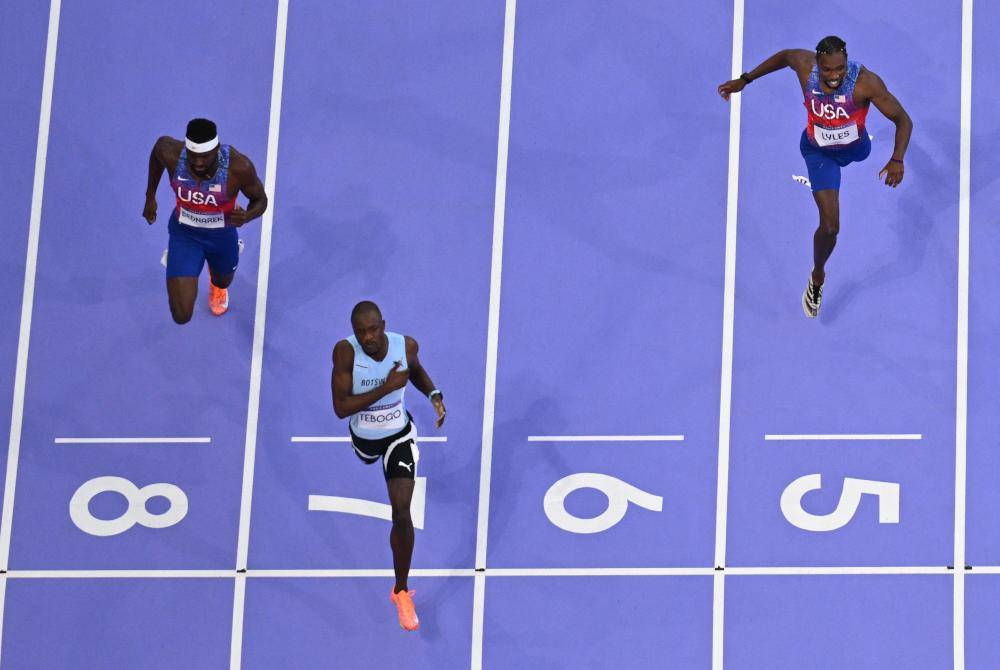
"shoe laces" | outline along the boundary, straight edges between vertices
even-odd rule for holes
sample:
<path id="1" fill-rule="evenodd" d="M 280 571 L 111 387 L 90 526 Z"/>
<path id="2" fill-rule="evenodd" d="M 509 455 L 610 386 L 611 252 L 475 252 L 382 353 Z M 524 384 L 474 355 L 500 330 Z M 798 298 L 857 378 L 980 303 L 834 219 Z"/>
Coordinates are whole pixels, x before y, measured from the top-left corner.
<path id="1" fill-rule="evenodd" d="M 810 279 L 809 286 L 809 296 L 811 301 L 815 303 L 821 299 L 822 295 L 822 285 L 815 285 Z"/>

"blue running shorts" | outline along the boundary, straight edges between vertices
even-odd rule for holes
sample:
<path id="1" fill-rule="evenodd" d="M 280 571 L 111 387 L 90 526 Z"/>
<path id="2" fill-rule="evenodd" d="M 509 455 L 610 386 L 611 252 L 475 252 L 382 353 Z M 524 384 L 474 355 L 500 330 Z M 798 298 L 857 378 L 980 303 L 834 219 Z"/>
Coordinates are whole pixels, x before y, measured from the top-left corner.
<path id="1" fill-rule="evenodd" d="M 168 226 L 169 240 L 166 273 L 168 277 L 178 277 L 199 276 L 206 260 L 213 275 L 221 277 L 234 273 L 238 264 L 239 254 L 237 229 L 233 227 L 210 229 L 197 228 L 179 223 L 175 214 L 170 217 Z"/>
<path id="2" fill-rule="evenodd" d="M 800 151 L 806 163 L 812 192 L 830 189 L 839 190 L 841 181 L 841 168 L 853 162 L 859 162 L 864 160 L 869 156 L 871 149 L 871 142 L 867 132 L 863 132 L 862 137 L 854 143 L 846 147 L 835 149 L 822 149 L 815 146 L 809 141 L 807 132 L 803 131 L 800 142 Z"/>

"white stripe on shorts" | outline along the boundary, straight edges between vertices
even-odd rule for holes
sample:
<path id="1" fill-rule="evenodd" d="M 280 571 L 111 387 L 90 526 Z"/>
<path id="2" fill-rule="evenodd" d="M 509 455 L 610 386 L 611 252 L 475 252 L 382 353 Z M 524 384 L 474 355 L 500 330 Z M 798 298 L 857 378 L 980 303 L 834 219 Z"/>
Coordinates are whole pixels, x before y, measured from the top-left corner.
<path id="1" fill-rule="evenodd" d="M 419 453 L 417 449 L 417 433 L 414 422 L 410 421 L 410 430 L 402 437 L 394 441 L 389 445 L 383 458 L 383 463 L 384 473 L 387 473 L 388 467 L 389 459 L 395 447 L 404 442 L 411 440 L 413 441 L 412 451 L 414 460 L 414 477 L 416 474 L 416 468 L 419 457 Z"/>

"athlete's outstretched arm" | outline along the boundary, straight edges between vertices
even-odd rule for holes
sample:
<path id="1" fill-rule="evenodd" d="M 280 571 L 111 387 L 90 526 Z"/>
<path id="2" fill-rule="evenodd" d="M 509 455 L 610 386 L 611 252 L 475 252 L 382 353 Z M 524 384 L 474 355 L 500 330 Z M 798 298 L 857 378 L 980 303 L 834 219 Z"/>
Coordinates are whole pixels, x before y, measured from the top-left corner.
<path id="1" fill-rule="evenodd" d="M 368 392 L 357 395 L 353 395 L 353 381 L 354 351 L 349 342 L 342 340 L 335 345 L 333 353 L 333 367 L 331 385 L 334 410 L 338 418 L 346 418 L 367 408 L 386 395 L 405 386 L 408 378 L 408 370 L 398 370 L 400 361 L 393 367 L 383 384 Z"/>
<path id="2" fill-rule="evenodd" d="M 252 162 L 248 157 L 231 148 L 230 152 L 230 174 L 236 178 L 240 185 L 240 190 L 248 199 L 247 209 L 236 207 L 226 218 L 227 225 L 240 226 L 247 222 L 259 217 L 266 211 L 268 204 L 268 199 L 263 186 Z"/>
<path id="3" fill-rule="evenodd" d="M 748 78 L 752 81 L 770 73 L 789 67 L 798 71 L 804 67 L 811 68 L 811 61 L 814 57 L 811 51 L 800 49 L 785 49 L 774 54 L 752 70 L 746 73 Z M 722 98 L 728 101 L 731 94 L 741 92 L 749 82 L 741 78 L 722 83 L 717 89 Z"/>
<path id="4" fill-rule="evenodd" d="M 884 176 L 886 185 L 896 187 L 902 181 L 904 174 L 904 158 L 912 132 L 913 124 L 909 116 L 897 99 L 889 92 L 882 79 L 868 69 L 866 87 L 871 90 L 870 100 L 883 115 L 895 124 L 895 142 L 893 154 L 879 174 L 880 179 Z"/>
<path id="5" fill-rule="evenodd" d="M 177 140 L 166 136 L 161 136 L 156 141 L 149 157 L 149 167 L 146 196 L 146 200 L 143 212 L 143 216 L 150 225 L 155 221 L 157 212 L 156 192 L 162 173 L 168 167 L 167 148 Z"/>
<path id="6" fill-rule="evenodd" d="M 428 373 L 418 358 L 419 346 L 414 338 L 405 336 L 407 362 L 410 372 L 410 382 L 426 396 L 436 389 L 436 388 Z M 430 400 L 437 414 L 436 426 L 440 428 L 444 421 L 446 413 L 442 394 L 438 391 Z"/>

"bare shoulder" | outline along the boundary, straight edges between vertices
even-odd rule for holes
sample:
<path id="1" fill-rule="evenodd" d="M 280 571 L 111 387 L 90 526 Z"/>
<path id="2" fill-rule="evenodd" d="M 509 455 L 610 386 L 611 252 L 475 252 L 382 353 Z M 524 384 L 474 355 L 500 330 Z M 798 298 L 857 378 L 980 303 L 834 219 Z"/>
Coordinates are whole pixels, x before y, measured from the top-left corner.
<path id="1" fill-rule="evenodd" d="M 164 135 L 156 139 L 155 146 L 158 150 L 175 152 L 178 156 L 183 145 L 183 142 L 179 139 Z"/>
<path id="2" fill-rule="evenodd" d="M 155 142 L 153 150 L 157 158 L 165 165 L 173 170 L 178 162 L 184 144 L 181 140 L 168 136 L 160 136 Z"/>
<path id="3" fill-rule="evenodd" d="M 412 336 L 404 335 L 405 348 L 408 360 L 415 356 L 419 351 L 419 345 L 416 340 Z"/>
<path id="4" fill-rule="evenodd" d="M 335 368 L 348 368 L 353 367 L 354 361 L 354 349 L 348 341 L 345 339 L 337 342 L 333 350 L 333 363 Z"/>
<path id="5" fill-rule="evenodd" d="M 855 97 L 868 100 L 882 96 L 887 92 L 887 88 L 881 77 L 872 71 L 862 66 L 859 72 L 855 86 Z"/>
<path id="6" fill-rule="evenodd" d="M 256 171 L 253 163 L 250 158 L 240 152 L 234 147 L 230 146 L 229 169 L 231 173 L 248 180 L 251 180 L 256 177 Z"/>
<path id="7" fill-rule="evenodd" d="M 875 91 L 886 89 L 886 86 L 881 77 L 868 68 L 861 66 L 856 83 L 856 88 L 860 86 L 868 90 Z"/>
<path id="8" fill-rule="evenodd" d="M 815 52 L 805 49 L 787 49 L 786 54 L 790 66 L 800 74 L 808 74 L 812 69 L 816 61 Z"/>

